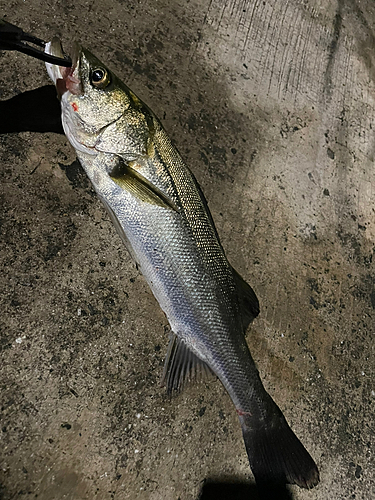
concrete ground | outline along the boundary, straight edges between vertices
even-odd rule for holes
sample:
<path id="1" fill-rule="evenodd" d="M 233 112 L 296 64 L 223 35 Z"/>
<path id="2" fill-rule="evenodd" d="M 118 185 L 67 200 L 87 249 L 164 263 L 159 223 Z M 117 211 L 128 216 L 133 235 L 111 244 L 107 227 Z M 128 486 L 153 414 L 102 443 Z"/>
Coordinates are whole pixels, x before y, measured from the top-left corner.
<path id="1" fill-rule="evenodd" d="M 144 0 L 63 1 L 45 0 L 0 0 L 0 7 L 7 20 L 46 40 L 58 33 L 66 46 L 77 39 L 111 67 L 158 115 L 203 189 L 229 260 L 256 290 L 262 311 L 248 332 L 248 341 L 265 385 L 320 468 L 321 485 L 309 492 L 291 486 L 289 497 L 296 500 L 375 499 L 374 429 L 375 189 L 373 170 L 375 147 L 375 4 L 370 0 Z M 190 387 L 171 401 L 159 384 L 170 330 L 166 319 L 121 242 L 63 134 L 31 132 L 30 125 L 23 132 L 0 135 L 1 269 L 1 385 L 0 499 L 112 499 L 191 500 L 201 498 L 256 498 L 238 422 L 230 400 L 218 381 Z M 0 53 L 0 100 L 50 84 L 43 63 L 18 53 Z M 0 114 L 3 133 L 13 117 L 10 111 Z M 41 100 L 40 112 L 54 113 L 53 103 Z"/>

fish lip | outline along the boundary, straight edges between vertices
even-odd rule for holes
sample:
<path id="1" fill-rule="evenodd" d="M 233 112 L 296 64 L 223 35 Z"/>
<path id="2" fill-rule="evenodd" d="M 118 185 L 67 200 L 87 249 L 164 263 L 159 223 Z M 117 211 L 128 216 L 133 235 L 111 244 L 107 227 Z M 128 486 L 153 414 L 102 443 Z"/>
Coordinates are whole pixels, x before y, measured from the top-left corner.
<path id="1" fill-rule="evenodd" d="M 80 95 L 82 92 L 82 88 L 79 76 L 79 63 L 81 48 L 77 42 L 74 42 L 72 50 L 72 54 L 71 58 L 72 62 L 72 67 L 65 67 L 48 63 L 46 63 L 47 72 L 55 85 L 60 99 L 67 91 L 74 95 Z M 51 55 L 59 57 L 64 57 L 64 52 L 59 38 L 55 37 L 50 42 L 46 43 L 45 52 Z"/>

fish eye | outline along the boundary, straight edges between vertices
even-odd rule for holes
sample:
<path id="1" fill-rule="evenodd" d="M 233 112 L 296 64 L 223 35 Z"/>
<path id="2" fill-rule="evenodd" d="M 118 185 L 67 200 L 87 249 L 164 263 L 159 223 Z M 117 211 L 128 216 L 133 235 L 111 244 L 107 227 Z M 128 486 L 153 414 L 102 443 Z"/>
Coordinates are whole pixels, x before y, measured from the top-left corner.
<path id="1" fill-rule="evenodd" d="M 91 82 L 96 88 L 103 89 L 107 87 L 111 80 L 108 71 L 102 68 L 95 68 L 91 73 Z"/>

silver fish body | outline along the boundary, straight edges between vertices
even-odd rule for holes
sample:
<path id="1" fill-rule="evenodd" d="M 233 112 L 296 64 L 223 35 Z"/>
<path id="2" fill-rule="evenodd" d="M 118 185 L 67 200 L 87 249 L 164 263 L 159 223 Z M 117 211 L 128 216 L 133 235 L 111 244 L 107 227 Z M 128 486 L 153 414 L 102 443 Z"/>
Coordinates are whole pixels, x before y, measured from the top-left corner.
<path id="1" fill-rule="evenodd" d="M 249 396 L 254 382 L 251 376 L 254 366 L 249 355 L 244 335 L 238 293 L 232 269 L 225 256 L 193 178 L 170 143 L 164 131 L 159 127 L 153 138 L 154 144 L 153 158 L 139 162 L 137 170 L 162 191 L 167 192 L 177 209 L 144 201 L 116 184 L 107 173 L 108 159 L 99 154 L 94 158 L 79 152 L 77 154 L 99 196 L 104 203 L 125 243 L 167 317 L 172 330 L 199 359 L 205 362 L 224 384 L 238 409 L 242 411 L 251 411 L 248 407 Z M 181 386 L 184 381 L 182 376 L 173 381 L 173 386 Z"/>
<path id="2" fill-rule="evenodd" d="M 96 191 L 106 207 L 117 229 L 169 321 L 172 333 L 163 377 L 169 391 L 181 389 L 186 381 L 206 371 L 212 371 L 227 389 L 239 416 L 251 467 L 257 482 L 291 482 L 309 488 L 318 483 L 319 477 L 315 463 L 288 425 L 279 409 L 265 390 L 249 351 L 244 334 L 249 323 L 259 312 L 257 298 L 252 290 L 233 269 L 226 259 L 204 197 L 192 173 L 186 166 L 158 120 L 149 108 L 93 55 L 86 50 L 77 48 L 73 57 L 73 69 L 66 69 L 46 64 L 60 94 L 64 129 Z M 46 49 L 54 55 L 61 55 L 60 45 L 54 40 Z"/>

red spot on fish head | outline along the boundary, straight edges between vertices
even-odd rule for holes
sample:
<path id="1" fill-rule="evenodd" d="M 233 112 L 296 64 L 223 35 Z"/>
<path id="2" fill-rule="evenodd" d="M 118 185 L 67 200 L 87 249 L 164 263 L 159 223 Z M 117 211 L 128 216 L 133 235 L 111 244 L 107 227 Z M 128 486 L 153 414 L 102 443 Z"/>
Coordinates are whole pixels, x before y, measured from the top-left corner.
<path id="1" fill-rule="evenodd" d="M 72 109 L 76 112 L 78 111 L 78 105 L 74 102 L 72 103 L 71 104 Z"/>

